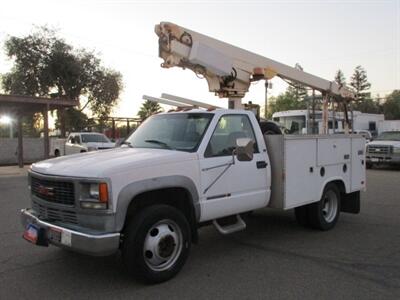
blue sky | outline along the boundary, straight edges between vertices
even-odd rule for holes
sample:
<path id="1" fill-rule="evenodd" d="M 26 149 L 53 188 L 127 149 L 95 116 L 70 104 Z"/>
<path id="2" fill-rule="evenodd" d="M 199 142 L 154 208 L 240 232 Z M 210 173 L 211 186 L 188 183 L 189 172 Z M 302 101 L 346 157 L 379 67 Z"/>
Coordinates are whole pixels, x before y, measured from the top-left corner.
<path id="1" fill-rule="evenodd" d="M 372 93 L 383 95 L 394 89 L 400 89 L 400 0 L 362 1 L 200 1 L 122 1 L 15 1 L 2 1 L 0 13 L 0 44 L 9 35 L 23 35 L 30 32 L 33 24 L 40 25 L 46 24 L 60 29 L 60 35 L 75 46 L 92 49 L 99 53 L 105 65 L 121 72 L 124 78 L 124 91 L 114 114 L 120 116 L 134 116 L 141 103 L 141 95 L 146 94 L 157 96 L 164 92 L 224 106 L 227 101 L 218 99 L 208 92 L 207 84 L 188 70 L 174 69 L 161 69 L 159 65 L 157 38 L 153 26 L 161 21 L 169 21 L 249 50 L 289 65 L 300 63 L 306 71 L 327 79 L 332 79 L 336 70 L 341 68 L 348 80 L 357 65 L 362 65 L 367 71 Z M 245 99 L 262 104 L 264 91 L 262 83 L 253 86 Z M 270 95 L 277 95 L 285 89 L 285 85 L 277 78 Z M 1 52 L 0 57 L 0 73 L 9 70 L 10 64 Z"/>

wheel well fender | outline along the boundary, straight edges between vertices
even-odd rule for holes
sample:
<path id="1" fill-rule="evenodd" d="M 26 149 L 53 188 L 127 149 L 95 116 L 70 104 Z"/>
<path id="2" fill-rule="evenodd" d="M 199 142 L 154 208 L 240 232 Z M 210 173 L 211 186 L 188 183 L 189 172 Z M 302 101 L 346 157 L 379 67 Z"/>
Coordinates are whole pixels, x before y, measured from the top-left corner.
<path id="1" fill-rule="evenodd" d="M 345 194 L 349 193 L 350 188 L 349 187 L 341 177 L 332 177 L 323 182 L 319 195 L 319 199 L 321 199 L 324 191 L 327 185 L 332 183 L 336 185 L 339 190 L 341 194 Z"/>
<path id="2" fill-rule="evenodd" d="M 191 227 L 195 226 L 200 218 L 200 209 L 199 198 L 196 186 L 190 178 L 183 176 L 167 176 L 148 179 L 131 183 L 125 186 L 120 192 L 118 198 L 116 210 L 116 230 L 120 232 L 123 228 L 129 211 L 138 207 L 142 207 L 147 205 L 159 203 L 165 203 L 176 207 L 182 210 L 182 205 L 188 209 L 190 213 L 189 220 Z M 177 193 L 179 199 L 172 199 L 171 195 Z"/>

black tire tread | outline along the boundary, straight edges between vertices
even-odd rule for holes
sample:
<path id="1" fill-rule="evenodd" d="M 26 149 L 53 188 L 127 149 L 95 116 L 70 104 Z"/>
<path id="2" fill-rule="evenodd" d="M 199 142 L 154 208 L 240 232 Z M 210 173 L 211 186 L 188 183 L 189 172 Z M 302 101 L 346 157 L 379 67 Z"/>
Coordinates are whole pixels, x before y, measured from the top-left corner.
<path id="1" fill-rule="evenodd" d="M 325 187 L 320 201 L 313 203 L 309 205 L 308 214 L 309 220 L 311 227 L 324 231 L 332 229 L 336 224 L 338 220 L 340 213 L 340 192 L 335 183 L 328 183 Z M 338 198 L 338 205 L 337 214 L 335 218 L 332 222 L 328 223 L 325 221 L 322 215 L 322 204 L 325 193 L 330 189 L 334 190 Z"/>
<path id="2" fill-rule="evenodd" d="M 185 216 L 180 211 L 173 207 L 168 205 L 152 205 L 141 210 L 131 218 L 124 231 L 124 238 L 122 246 L 122 257 L 125 270 L 136 279 L 145 283 L 159 283 L 170 279 L 176 275 L 183 266 L 189 254 L 191 243 L 191 233 L 189 224 Z M 140 231 L 155 223 L 162 218 L 159 216 L 164 216 L 175 220 L 182 228 L 182 233 L 184 237 L 182 253 L 176 263 L 171 269 L 160 272 L 155 272 L 148 268 L 144 261 L 142 253 L 144 238 L 147 232 L 142 232 Z"/>

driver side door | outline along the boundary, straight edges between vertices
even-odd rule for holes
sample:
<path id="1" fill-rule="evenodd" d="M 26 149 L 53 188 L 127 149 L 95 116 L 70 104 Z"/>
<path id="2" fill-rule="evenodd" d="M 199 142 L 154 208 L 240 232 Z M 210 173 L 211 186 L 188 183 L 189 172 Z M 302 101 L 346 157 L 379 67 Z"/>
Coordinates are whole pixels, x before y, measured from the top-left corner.
<path id="1" fill-rule="evenodd" d="M 251 210 L 265 206 L 267 202 L 267 188 L 266 153 L 258 151 L 260 149 L 256 140 L 254 131 L 249 118 L 246 114 L 231 114 L 221 116 L 213 132 L 203 156 L 200 158 L 201 188 L 200 192 L 201 196 L 201 221 L 210 220 Z M 231 154 L 236 147 L 236 140 L 239 138 L 251 138 L 254 142 L 254 155 L 252 161 L 239 161 Z"/>

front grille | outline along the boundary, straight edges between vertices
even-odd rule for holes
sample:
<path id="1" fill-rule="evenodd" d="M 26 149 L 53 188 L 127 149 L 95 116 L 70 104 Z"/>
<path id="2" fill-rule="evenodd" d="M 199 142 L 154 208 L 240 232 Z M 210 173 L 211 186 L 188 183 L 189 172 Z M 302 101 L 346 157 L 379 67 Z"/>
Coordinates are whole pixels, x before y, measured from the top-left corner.
<path id="1" fill-rule="evenodd" d="M 383 145 L 368 145 L 367 148 L 367 153 L 370 154 L 390 154 L 392 151 L 391 146 Z"/>
<path id="2" fill-rule="evenodd" d="M 73 206 L 75 201 L 74 190 L 74 186 L 72 182 L 55 181 L 51 180 L 46 180 L 34 177 L 31 177 L 31 190 L 33 194 L 43 200 L 58 204 L 68 205 Z"/>
<path id="3" fill-rule="evenodd" d="M 43 220 L 52 221 L 58 221 L 63 223 L 78 224 L 76 213 L 72 211 L 69 211 L 60 209 L 50 208 L 33 201 L 33 210 L 39 215 L 38 217 Z"/>

